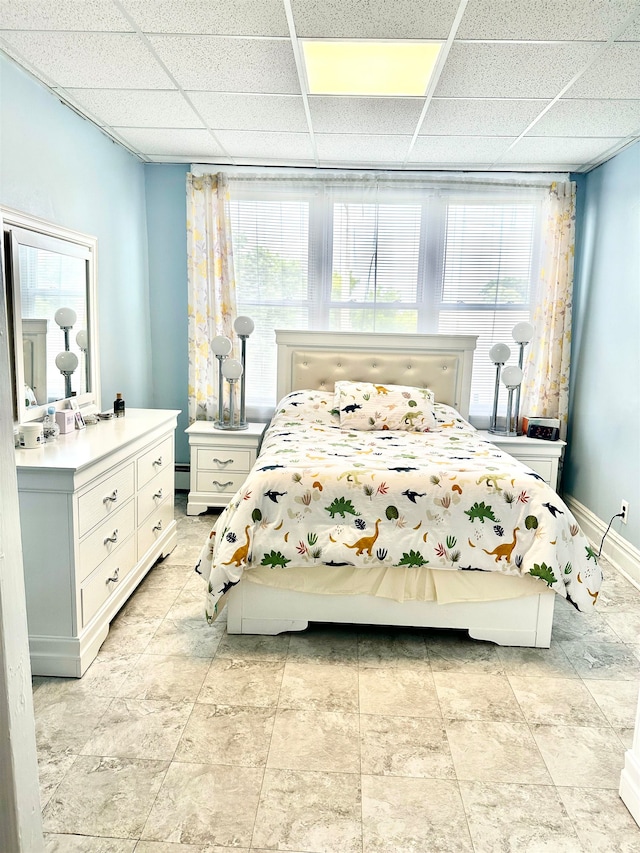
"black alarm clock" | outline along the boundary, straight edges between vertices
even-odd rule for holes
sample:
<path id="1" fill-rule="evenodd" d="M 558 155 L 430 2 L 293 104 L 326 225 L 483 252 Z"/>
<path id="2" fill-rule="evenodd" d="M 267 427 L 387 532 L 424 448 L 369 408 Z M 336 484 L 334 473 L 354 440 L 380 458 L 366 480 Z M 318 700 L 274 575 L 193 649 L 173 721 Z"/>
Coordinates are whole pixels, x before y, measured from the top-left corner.
<path id="1" fill-rule="evenodd" d="M 531 438 L 541 439 L 551 441 L 556 441 L 559 437 L 559 428 L 540 424 L 530 423 L 527 429 L 527 436 Z"/>

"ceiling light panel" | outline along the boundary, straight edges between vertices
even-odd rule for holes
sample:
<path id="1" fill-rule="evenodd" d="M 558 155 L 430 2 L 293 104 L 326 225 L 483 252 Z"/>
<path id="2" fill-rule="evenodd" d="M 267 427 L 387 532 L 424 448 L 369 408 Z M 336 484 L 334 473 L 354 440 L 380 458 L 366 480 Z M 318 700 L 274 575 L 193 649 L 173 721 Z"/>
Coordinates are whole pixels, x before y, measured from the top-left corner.
<path id="1" fill-rule="evenodd" d="M 174 85 L 136 34 L 69 32 L 8 32 L 2 36 L 20 52 L 25 59 L 57 85 L 62 87 L 134 89 L 174 89 Z"/>
<path id="2" fill-rule="evenodd" d="M 227 38 L 212 36 L 185 36 L 164 35 L 148 37 L 160 57 L 184 89 L 250 93 L 301 94 L 292 48 L 289 40 Z"/>
<path id="3" fill-rule="evenodd" d="M 320 133 L 342 133 L 346 129 L 353 133 L 372 134 L 413 134 L 418 122 L 424 102 L 422 98 L 365 98 L 309 96 L 309 104 L 314 131 Z"/>
<path id="4" fill-rule="evenodd" d="M 302 96 L 288 95 L 272 95 L 260 94 L 254 95 L 188 91 L 187 94 L 206 122 L 212 127 L 223 129 L 306 132 L 308 128 Z"/>
<path id="5" fill-rule="evenodd" d="M 441 99 L 433 98 L 420 131 L 420 135 L 514 136 L 519 136 L 548 103 L 548 100 L 478 99 Z"/>
<path id="6" fill-rule="evenodd" d="M 94 0 L 90 3 L 83 3 L 79 6 L 78 0 L 0 0 L 0 20 L 2 29 L 35 30 L 71 30 L 75 31 L 132 32 L 132 26 L 110 0 Z"/>
<path id="7" fill-rule="evenodd" d="M 466 42 L 453 45 L 435 91 L 435 97 L 553 98 L 600 49 L 599 45 L 592 43 L 558 43 L 554 44 L 502 43 L 470 43 Z"/>
<path id="8" fill-rule="evenodd" d="M 537 0 L 533 14 L 531 0 L 509 0 L 499 3 L 494 0 L 473 0 L 467 6 L 457 33 L 457 39 L 514 39 L 562 41 L 583 40 L 606 41 L 614 31 L 637 6 L 636 0 L 617 0 L 610 2 L 587 0 Z"/>
<path id="9" fill-rule="evenodd" d="M 423 96 L 441 49 L 441 42 L 385 41 L 302 40 L 302 45 L 309 94 L 323 95 L 354 95 Z"/>
<path id="10" fill-rule="evenodd" d="M 219 0 L 204 2 L 197 0 L 120 0 L 142 30 L 149 33 L 170 33 L 259 36 L 290 36 L 282 0 Z"/>
<path id="11" fill-rule="evenodd" d="M 65 90 L 80 106 L 99 119 L 102 124 L 114 126 L 145 127 L 154 127 L 201 128 L 205 126 L 178 90 L 169 91 L 157 90 L 89 89 L 71 89 Z"/>
<path id="12" fill-rule="evenodd" d="M 291 0 L 291 4 L 296 32 L 299 38 L 419 39 L 447 39 L 461 0 L 392 0 L 351 0 L 347 2 L 318 2 L 314 0 Z"/>

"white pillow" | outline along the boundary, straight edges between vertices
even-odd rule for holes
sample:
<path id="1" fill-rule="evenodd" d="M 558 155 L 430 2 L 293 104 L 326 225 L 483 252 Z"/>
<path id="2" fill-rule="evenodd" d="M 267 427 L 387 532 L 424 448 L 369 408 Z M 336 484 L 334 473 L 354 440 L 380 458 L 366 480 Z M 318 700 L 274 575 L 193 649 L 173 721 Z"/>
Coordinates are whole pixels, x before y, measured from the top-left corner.
<path id="1" fill-rule="evenodd" d="M 434 409 L 434 395 L 430 389 L 405 386 L 360 382 L 338 381 L 335 385 L 335 406 L 339 411 L 341 428 L 364 431 L 379 430 L 398 430 L 424 432 L 438 429 Z"/>

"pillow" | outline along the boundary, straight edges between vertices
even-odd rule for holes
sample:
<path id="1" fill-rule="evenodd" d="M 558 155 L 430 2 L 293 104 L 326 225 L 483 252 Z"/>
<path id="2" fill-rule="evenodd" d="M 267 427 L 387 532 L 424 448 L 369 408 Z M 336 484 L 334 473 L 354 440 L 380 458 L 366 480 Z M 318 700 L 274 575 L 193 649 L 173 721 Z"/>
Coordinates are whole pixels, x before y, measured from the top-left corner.
<path id="1" fill-rule="evenodd" d="M 335 406 L 339 411 L 341 428 L 366 431 L 375 430 L 400 430 L 422 432 L 438 429 L 434 409 L 434 395 L 430 389 L 395 385 L 382 385 L 366 382 L 337 381 L 335 385 Z"/>

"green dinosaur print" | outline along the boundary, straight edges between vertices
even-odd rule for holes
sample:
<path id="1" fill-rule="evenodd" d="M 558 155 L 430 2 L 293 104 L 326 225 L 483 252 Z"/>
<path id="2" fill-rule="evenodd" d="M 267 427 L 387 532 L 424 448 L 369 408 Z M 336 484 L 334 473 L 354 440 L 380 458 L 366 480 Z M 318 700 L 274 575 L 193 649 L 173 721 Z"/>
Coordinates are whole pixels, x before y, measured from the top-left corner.
<path id="1" fill-rule="evenodd" d="M 291 560 L 286 558 L 278 551 L 272 550 L 269 554 L 265 554 L 262 559 L 260 565 L 264 566 L 279 567 L 285 567 Z"/>
<path id="2" fill-rule="evenodd" d="M 420 552 L 412 550 L 408 553 L 404 552 L 397 566 L 404 565 L 414 567 L 419 567 L 425 565 L 429 561 L 424 559 Z"/>
<path id="3" fill-rule="evenodd" d="M 538 577 L 547 582 L 548 586 L 550 586 L 558 582 L 553 572 L 552 568 L 548 566 L 544 562 L 540 564 L 535 563 L 533 568 L 528 571 L 533 577 Z"/>
<path id="4" fill-rule="evenodd" d="M 486 484 L 488 488 L 493 486 L 496 491 L 502 491 L 502 489 L 499 485 L 498 480 L 503 479 L 505 475 L 482 475 L 477 481 L 476 479 L 476 484 L 480 485 L 481 483 L 486 481 Z"/>
<path id="5" fill-rule="evenodd" d="M 493 512 L 492 507 L 487 505 L 483 502 L 475 502 L 469 510 L 464 512 L 469 516 L 469 520 L 472 522 L 476 519 L 479 519 L 483 524 L 486 518 L 494 522 L 498 521 Z"/>
<path id="6" fill-rule="evenodd" d="M 340 514 L 344 520 L 346 512 L 355 516 L 359 516 L 360 514 L 354 507 L 351 500 L 344 497 L 335 498 L 329 506 L 324 509 L 329 512 L 331 518 L 334 518 L 336 514 Z"/>
<path id="7" fill-rule="evenodd" d="M 528 515 L 525 519 L 525 528 L 528 530 L 534 529 L 534 530 L 538 528 L 538 521 L 537 517 L 532 515 Z"/>
<path id="8" fill-rule="evenodd" d="M 585 546 L 586 553 L 587 557 L 587 560 L 593 559 L 596 564 L 597 564 L 597 556 L 593 549 L 589 546 Z"/>

